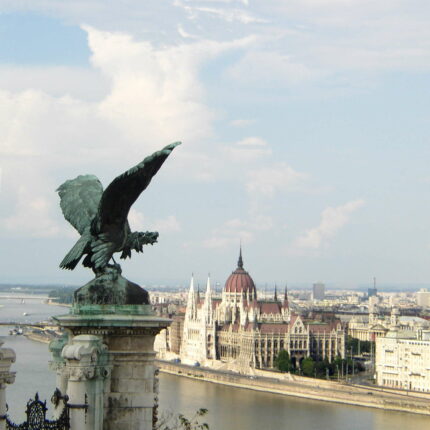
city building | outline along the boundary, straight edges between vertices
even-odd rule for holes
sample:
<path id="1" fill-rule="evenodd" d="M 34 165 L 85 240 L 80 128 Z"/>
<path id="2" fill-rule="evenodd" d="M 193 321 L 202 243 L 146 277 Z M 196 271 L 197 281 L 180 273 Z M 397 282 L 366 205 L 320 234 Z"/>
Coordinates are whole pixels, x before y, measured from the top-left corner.
<path id="1" fill-rule="evenodd" d="M 416 294 L 416 301 L 418 306 L 423 307 L 430 307 L 430 292 L 426 289 L 424 288 L 419 290 Z"/>
<path id="2" fill-rule="evenodd" d="M 368 298 L 377 296 L 376 279 L 375 277 L 373 278 L 374 284 L 372 288 L 368 288 Z"/>
<path id="3" fill-rule="evenodd" d="M 315 283 L 313 284 L 312 297 L 313 300 L 324 300 L 325 296 L 325 286 L 323 283 L 319 282 L 320 283 Z"/>
<path id="4" fill-rule="evenodd" d="M 374 341 L 378 338 L 385 337 L 388 331 L 398 328 L 404 332 L 409 332 L 413 335 L 419 330 L 430 329 L 430 321 L 419 317 L 409 316 L 401 316 L 398 307 L 392 307 L 390 315 L 380 315 L 377 310 L 377 306 L 371 305 L 373 306 L 369 306 L 369 315 L 359 315 L 352 317 L 348 324 L 348 335 L 363 341 Z"/>
<path id="5" fill-rule="evenodd" d="M 415 332 L 408 330 L 402 330 L 396 329 L 388 332 L 384 338 L 378 338 L 376 341 L 376 356 L 375 361 L 377 384 L 383 386 L 399 389 L 411 390 L 425 392 L 430 392 L 430 331 L 426 330 L 419 330 Z"/>
<path id="6" fill-rule="evenodd" d="M 244 269 L 241 251 L 237 267 L 228 278 L 223 289 L 221 298 L 214 298 L 209 278 L 204 296 L 195 291 L 193 278 L 190 286 L 184 324 L 184 328 L 180 354 L 183 361 L 221 368 L 222 364 L 230 364 L 229 368 L 247 372 L 251 368 L 273 368 L 275 360 L 280 351 L 287 350 L 293 362 L 298 366 L 303 358 L 310 356 L 316 359 L 334 360 L 338 356 L 345 357 L 345 329 L 338 320 L 333 322 L 319 322 L 306 320 L 290 311 L 286 287 L 283 297 L 279 297 L 276 288 L 273 300 L 259 300 L 254 282 L 248 272 Z"/>

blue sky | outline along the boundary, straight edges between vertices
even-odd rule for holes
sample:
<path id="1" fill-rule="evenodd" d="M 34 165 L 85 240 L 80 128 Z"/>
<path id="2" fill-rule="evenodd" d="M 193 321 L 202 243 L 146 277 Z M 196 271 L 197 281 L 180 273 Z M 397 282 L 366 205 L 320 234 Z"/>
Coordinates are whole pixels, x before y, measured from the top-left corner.
<path id="1" fill-rule="evenodd" d="M 160 231 L 159 243 L 124 264 L 124 271 L 130 279 L 142 284 L 186 282 L 192 272 L 203 282 L 208 272 L 221 285 L 235 266 L 240 240 L 243 245 L 245 265 L 258 284 L 309 284 L 320 279 L 333 286 L 350 287 L 371 282 L 374 275 L 381 284 L 428 284 L 430 276 L 429 194 L 430 190 L 430 80 L 430 5 L 427 1 L 307 0 L 276 1 L 228 0 L 122 1 L 0 1 L 0 234 L 2 282 L 81 283 L 89 279 L 92 273 L 81 268 L 72 273 L 59 270 L 57 265 L 77 237 L 61 216 L 55 188 L 64 181 L 83 173 L 95 173 L 105 184 L 148 154 L 175 140 L 183 140 L 130 213 L 130 223 L 137 229 Z"/>

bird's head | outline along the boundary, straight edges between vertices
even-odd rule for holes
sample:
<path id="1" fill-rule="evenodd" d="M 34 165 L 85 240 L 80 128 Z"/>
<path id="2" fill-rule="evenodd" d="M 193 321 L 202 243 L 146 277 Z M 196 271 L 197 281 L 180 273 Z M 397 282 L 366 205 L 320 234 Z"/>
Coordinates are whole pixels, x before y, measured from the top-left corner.
<path id="1" fill-rule="evenodd" d="M 138 252 L 143 252 L 143 245 L 151 244 L 152 245 L 157 242 L 158 236 L 159 236 L 158 232 L 133 232 L 132 235 L 131 248 Z"/>

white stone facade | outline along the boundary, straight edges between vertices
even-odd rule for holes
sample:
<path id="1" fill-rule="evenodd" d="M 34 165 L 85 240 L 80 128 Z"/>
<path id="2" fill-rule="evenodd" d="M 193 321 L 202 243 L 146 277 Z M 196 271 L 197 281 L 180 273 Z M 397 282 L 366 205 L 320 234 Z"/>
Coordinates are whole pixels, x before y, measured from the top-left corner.
<path id="1" fill-rule="evenodd" d="M 215 323 L 212 306 L 212 292 L 210 283 L 210 279 L 208 279 L 203 305 L 200 304 L 200 297 L 199 293 L 195 291 L 194 284 L 194 280 L 192 277 L 188 297 L 181 348 L 181 355 L 185 362 L 198 363 L 206 363 L 207 361 L 216 359 L 215 346 Z"/>
<path id="2" fill-rule="evenodd" d="M 425 308 L 430 307 L 430 292 L 426 289 L 422 289 L 416 293 L 416 299 L 417 305 L 422 307 Z"/>
<path id="3" fill-rule="evenodd" d="M 376 366 L 377 384 L 379 385 L 393 388 L 425 392 L 430 392 L 430 331 L 425 331 L 419 330 L 416 334 L 410 331 L 394 330 L 389 332 L 385 338 L 378 338 L 376 341 Z"/>

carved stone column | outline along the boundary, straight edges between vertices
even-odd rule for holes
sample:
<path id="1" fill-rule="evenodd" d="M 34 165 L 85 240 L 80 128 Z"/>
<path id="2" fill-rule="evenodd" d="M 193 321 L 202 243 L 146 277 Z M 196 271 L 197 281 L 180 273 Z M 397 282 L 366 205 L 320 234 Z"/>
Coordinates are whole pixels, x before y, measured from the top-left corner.
<path id="1" fill-rule="evenodd" d="M 68 337 L 65 333 L 63 336 L 50 342 L 49 349 L 52 355 L 52 361 L 49 362 L 49 366 L 56 374 L 56 386 L 60 391 L 62 395 L 66 394 L 67 390 L 67 381 L 66 373 L 64 370 L 65 364 L 65 360 L 62 356 L 62 351 L 68 340 Z M 55 407 L 55 410 L 53 414 L 54 418 L 58 418 L 62 411 L 63 407 L 60 401 Z"/>
<path id="2" fill-rule="evenodd" d="M 163 329 L 170 325 L 171 320 L 154 316 L 151 312 L 150 306 L 144 305 L 124 305 L 120 306 L 98 305 L 82 307 L 75 306 L 70 315 L 55 317 L 59 324 L 68 331 L 73 344 L 82 335 L 95 335 L 103 339 L 103 343 L 107 348 L 111 369 L 111 376 L 106 381 L 104 389 L 104 419 L 103 430 L 153 430 L 154 409 L 157 405 L 157 386 L 154 376 L 156 369 L 154 363 L 155 353 L 153 348 L 155 336 Z M 69 386 L 67 391 L 69 396 L 71 379 L 69 379 Z M 87 402 L 91 405 L 92 399 Z"/>
<path id="3" fill-rule="evenodd" d="M 11 372 L 10 369 L 12 363 L 15 362 L 16 357 L 15 353 L 12 349 L 8 348 L 1 348 L 4 343 L 0 340 L 0 430 L 6 430 L 6 415 L 7 411 L 6 404 L 6 394 L 5 392 L 7 384 L 12 384 L 15 380 L 15 372 Z"/>
<path id="4" fill-rule="evenodd" d="M 103 413 L 104 387 L 106 378 L 108 378 L 110 371 L 106 346 L 102 342 L 101 337 L 92 335 L 78 335 L 72 339 L 70 343 L 64 346 L 62 354 L 65 363 L 62 371 L 64 379 L 67 379 L 67 394 L 69 398 L 70 422 L 72 430 L 103 430 Z"/>

